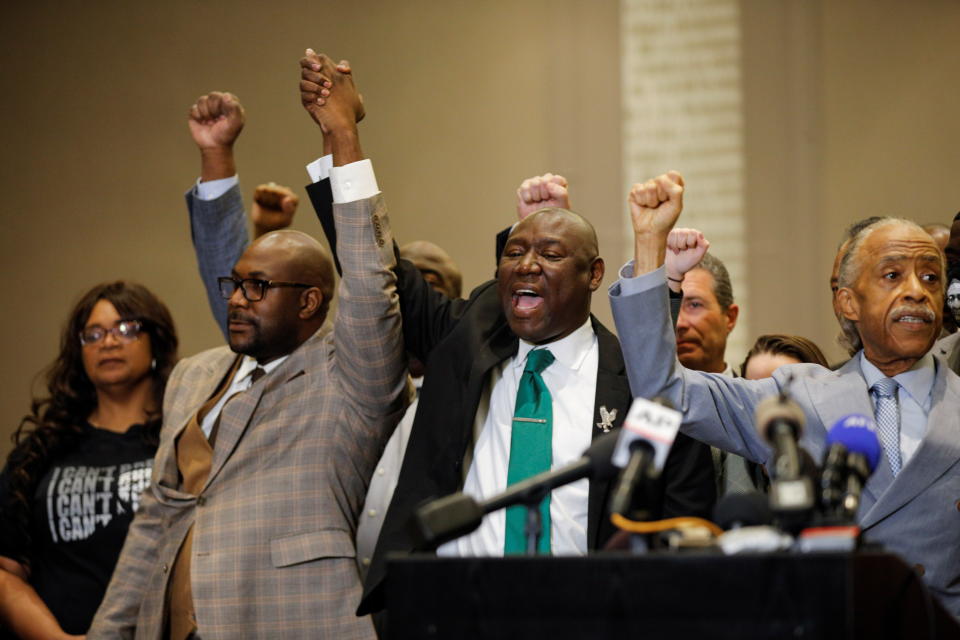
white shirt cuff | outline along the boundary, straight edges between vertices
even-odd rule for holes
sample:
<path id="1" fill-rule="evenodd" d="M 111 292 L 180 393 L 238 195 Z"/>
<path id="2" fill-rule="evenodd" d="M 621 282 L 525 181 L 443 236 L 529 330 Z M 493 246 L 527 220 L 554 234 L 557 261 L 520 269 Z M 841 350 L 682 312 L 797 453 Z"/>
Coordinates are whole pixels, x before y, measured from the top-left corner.
<path id="1" fill-rule="evenodd" d="M 330 172 L 331 189 L 334 203 L 339 204 L 367 199 L 380 193 L 370 159 L 365 159 L 339 167 L 331 167 Z"/>
<path id="2" fill-rule="evenodd" d="M 332 154 L 328 154 L 306 165 L 306 169 L 313 183 L 316 183 L 329 178 L 330 170 L 333 165 L 333 161 Z"/>
<path id="3" fill-rule="evenodd" d="M 653 271 L 634 277 L 634 262 L 632 259 L 622 267 L 619 274 L 620 278 L 618 282 L 620 289 L 620 294 L 625 295 L 638 294 L 649 290 L 661 285 L 666 284 L 665 264 Z"/>
<path id="4" fill-rule="evenodd" d="M 230 177 L 208 181 L 202 181 L 198 178 L 196 185 L 196 195 L 198 199 L 206 201 L 215 200 L 223 195 L 231 188 L 239 184 L 238 176 L 235 175 Z"/>

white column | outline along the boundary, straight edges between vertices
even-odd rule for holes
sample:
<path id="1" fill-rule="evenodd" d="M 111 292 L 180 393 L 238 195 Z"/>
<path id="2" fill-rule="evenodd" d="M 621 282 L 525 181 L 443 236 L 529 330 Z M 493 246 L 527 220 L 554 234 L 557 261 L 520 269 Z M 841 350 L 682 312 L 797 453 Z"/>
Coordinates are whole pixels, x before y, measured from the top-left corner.
<path id="1" fill-rule="evenodd" d="M 738 0 L 621 0 L 624 199 L 631 185 L 674 168 L 682 173 L 688 183 L 680 226 L 699 228 L 711 240 L 711 252 L 723 261 L 730 272 L 735 298 L 742 311 L 738 325 L 728 341 L 727 362 L 735 365 L 742 361 L 752 336 L 747 323 L 750 308 L 745 271 L 743 99 L 741 83 L 741 39 Z M 633 249 L 629 218 L 624 216 L 623 258 L 630 259 Z"/>

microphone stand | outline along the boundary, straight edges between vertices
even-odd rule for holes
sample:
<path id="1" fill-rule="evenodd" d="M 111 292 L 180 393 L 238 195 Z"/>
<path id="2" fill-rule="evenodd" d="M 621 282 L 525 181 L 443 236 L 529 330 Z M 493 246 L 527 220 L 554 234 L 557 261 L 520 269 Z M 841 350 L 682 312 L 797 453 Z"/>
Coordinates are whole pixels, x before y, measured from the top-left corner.
<path id="1" fill-rule="evenodd" d="M 530 502 L 525 503 L 526 513 L 526 523 L 525 532 L 527 540 L 527 545 L 526 554 L 530 556 L 536 555 L 541 534 L 542 520 L 538 503 Z"/>

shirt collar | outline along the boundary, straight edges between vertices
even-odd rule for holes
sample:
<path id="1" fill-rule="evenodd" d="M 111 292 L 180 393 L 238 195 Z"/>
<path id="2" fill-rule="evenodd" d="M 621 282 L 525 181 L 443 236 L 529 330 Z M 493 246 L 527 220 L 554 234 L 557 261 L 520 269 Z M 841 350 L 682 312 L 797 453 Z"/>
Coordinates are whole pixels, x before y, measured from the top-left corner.
<path id="1" fill-rule="evenodd" d="M 535 345 L 520 338 L 517 354 L 513 362 L 512 366 L 523 370 L 528 353 L 536 348 L 544 348 L 549 349 L 558 363 L 571 370 L 578 370 L 592 347 L 596 339 L 589 316 L 585 323 L 577 329 L 562 339 L 542 345 Z"/>
<path id="2" fill-rule="evenodd" d="M 256 359 L 250 356 L 244 355 L 234 379 L 234 384 L 242 381 L 249 377 L 255 369 L 259 366 Z M 289 356 L 289 354 L 278 358 L 265 365 L 261 365 L 267 375 L 282 364 Z"/>
<path id="3" fill-rule="evenodd" d="M 921 406 L 927 406 L 935 380 L 936 368 L 936 360 L 929 351 L 908 370 L 893 377 L 896 382 Z M 886 377 L 880 370 L 867 359 L 861 349 L 860 356 L 860 364 L 862 373 L 869 389 L 879 380 Z"/>

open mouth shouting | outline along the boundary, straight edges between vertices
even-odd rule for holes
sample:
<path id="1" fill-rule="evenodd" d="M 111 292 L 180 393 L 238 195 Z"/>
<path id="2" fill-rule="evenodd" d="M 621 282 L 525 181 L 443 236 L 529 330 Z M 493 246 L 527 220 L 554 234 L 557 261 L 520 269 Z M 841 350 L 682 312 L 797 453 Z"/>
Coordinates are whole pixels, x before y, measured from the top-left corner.
<path id="1" fill-rule="evenodd" d="M 524 285 L 515 287 L 512 293 L 512 309 L 515 315 L 523 317 L 527 316 L 539 309 L 544 304 L 544 298 L 534 288 Z"/>

